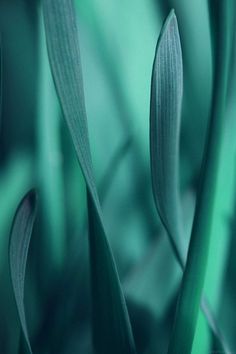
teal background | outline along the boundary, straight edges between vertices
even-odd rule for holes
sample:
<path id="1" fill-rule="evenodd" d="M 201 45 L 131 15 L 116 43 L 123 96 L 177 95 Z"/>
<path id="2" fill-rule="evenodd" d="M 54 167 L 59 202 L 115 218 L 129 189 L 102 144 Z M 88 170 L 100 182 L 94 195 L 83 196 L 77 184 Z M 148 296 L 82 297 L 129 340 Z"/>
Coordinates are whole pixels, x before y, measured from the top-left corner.
<path id="1" fill-rule="evenodd" d="M 181 277 L 181 273 L 155 209 L 151 189 L 149 150 L 149 108 L 151 73 L 155 47 L 162 23 L 171 8 L 175 8 L 178 20 L 183 53 L 184 77 L 184 92 L 182 113 L 180 163 L 182 205 L 184 217 L 186 251 L 190 234 L 197 186 L 212 95 L 212 51 L 207 1 L 146 1 L 76 0 L 76 5 L 90 140 L 95 173 L 104 215 L 104 220 L 125 293 L 139 353 L 165 353 L 168 344 Z M 12 219 L 20 198 L 34 185 L 39 191 L 39 211 L 30 247 L 25 292 L 27 319 L 33 349 L 37 353 L 91 353 L 90 306 L 86 214 L 86 190 L 70 138 L 58 104 L 49 68 L 39 1 L 13 0 L 2 0 L 0 4 L 0 19 L 2 66 L 2 109 L 0 138 L 0 353 L 17 353 L 20 330 L 9 275 L 7 246 Z M 210 252 L 205 283 L 205 292 L 231 347 L 236 350 L 235 334 L 236 302 L 234 249 L 235 245 L 235 144 L 235 56 L 232 52 L 229 90 L 225 120 L 226 132 L 224 137 L 214 212 Z M 215 347 L 203 316 L 199 315 L 192 353 L 207 354 Z"/>

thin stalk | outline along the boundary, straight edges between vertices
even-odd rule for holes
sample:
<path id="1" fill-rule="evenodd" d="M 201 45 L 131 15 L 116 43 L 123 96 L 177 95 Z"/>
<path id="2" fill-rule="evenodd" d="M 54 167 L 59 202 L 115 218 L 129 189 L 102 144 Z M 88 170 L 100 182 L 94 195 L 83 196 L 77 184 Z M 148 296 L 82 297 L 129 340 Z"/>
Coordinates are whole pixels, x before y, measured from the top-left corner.
<path id="1" fill-rule="evenodd" d="M 60 109 L 51 75 L 47 54 L 44 29 L 42 22 L 42 17 L 40 12 L 39 26 L 40 46 L 40 64 L 41 68 L 39 78 L 39 95 L 40 99 L 38 111 L 38 144 L 39 164 L 40 188 L 45 229 L 49 238 L 50 248 L 52 256 L 52 261 L 55 268 L 61 267 L 63 263 L 65 255 L 65 218 L 63 185 L 62 160 L 60 134 Z"/>
<path id="2" fill-rule="evenodd" d="M 210 121 L 205 149 L 205 157 L 202 166 L 200 183 L 200 187 L 197 196 L 196 208 L 194 218 L 186 266 L 184 273 L 177 306 L 176 315 L 173 332 L 168 352 L 170 354 L 175 354 L 179 353 L 184 354 L 190 353 L 195 331 L 200 301 L 205 278 L 209 249 L 212 218 L 218 174 L 220 155 L 225 122 L 224 121 L 225 107 L 227 91 L 227 83 L 229 60 L 229 42 L 228 25 L 227 21 L 228 17 L 228 0 L 223 1 L 219 1 L 217 5 L 221 17 L 217 24 L 217 37 L 215 63 L 213 95 Z M 189 340 L 184 340 L 183 335 L 183 328 L 185 328 L 185 336 Z"/>

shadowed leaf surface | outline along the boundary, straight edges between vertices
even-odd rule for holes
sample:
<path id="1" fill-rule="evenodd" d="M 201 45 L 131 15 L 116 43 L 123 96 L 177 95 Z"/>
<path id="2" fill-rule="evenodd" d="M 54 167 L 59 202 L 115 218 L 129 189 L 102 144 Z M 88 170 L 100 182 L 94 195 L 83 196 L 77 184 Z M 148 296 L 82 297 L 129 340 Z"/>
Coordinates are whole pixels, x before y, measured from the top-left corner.
<path id="1" fill-rule="evenodd" d="M 181 264 L 184 257 L 183 247 L 181 237 L 183 238 L 181 227 L 181 218 L 179 196 L 179 140 L 181 111 L 183 87 L 183 79 L 182 56 L 177 20 L 173 9 L 165 21 L 158 40 L 153 67 L 151 91 L 150 124 L 150 142 L 151 164 L 151 171 L 154 199 L 161 219 L 170 237 L 171 243 L 177 258 Z"/>
<path id="2" fill-rule="evenodd" d="M 225 115 L 229 58 L 230 48 L 229 43 L 229 25 L 226 20 L 229 14 L 229 1 L 223 2 L 216 2 L 217 10 L 218 14 L 222 14 L 222 17 L 217 15 L 217 23 L 218 39 L 215 45 L 214 62 L 215 66 L 213 88 L 213 94 L 208 133 L 206 138 L 205 149 L 202 165 L 200 182 L 197 194 L 196 207 L 195 211 L 187 260 L 179 295 L 172 335 L 168 352 L 169 354 L 180 353 L 186 354 L 191 353 L 196 326 L 199 308 L 207 267 L 207 262 L 209 253 L 210 241 L 213 220 L 213 215 L 217 183 L 218 178 L 220 157 L 222 146 L 222 142 L 225 126 Z M 227 348 L 225 352 L 229 352 Z"/>
<path id="3" fill-rule="evenodd" d="M 85 107 L 80 56 L 75 10 L 72 1 L 61 1 L 59 5 L 56 0 L 44 0 L 43 4 L 46 34 L 50 63 L 58 95 L 67 124 L 72 138 L 79 162 L 86 182 L 88 193 L 89 236 L 93 309 L 93 334 L 94 344 L 97 352 L 102 354 L 109 353 L 134 353 L 135 349 L 131 327 L 123 293 L 120 284 L 117 271 L 111 250 L 105 234 L 102 218 L 101 208 L 97 193 L 93 172 L 88 135 L 86 111 Z"/>
<path id="4" fill-rule="evenodd" d="M 24 297 L 24 290 L 26 266 L 29 246 L 33 227 L 36 214 L 36 195 L 34 190 L 29 191 L 19 205 L 17 210 L 13 221 L 9 245 L 9 256 L 10 270 L 12 282 L 13 289 L 20 321 L 25 340 L 27 344 L 28 351 L 32 354 L 28 333 L 25 314 Z"/>
<path id="5" fill-rule="evenodd" d="M 184 238 L 183 231 L 182 213 L 180 209 L 179 184 L 179 149 L 180 127 L 181 111 L 183 87 L 183 75 L 182 54 L 177 21 L 174 11 L 172 10 L 163 25 L 157 44 L 152 74 L 151 97 L 150 120 L 150 144 L 152 184 L 155 203 L 162 222 L 167 231 L 172 248 L 180 266 L 184 271 L 186 248 L 183 243 Z M 209 326 L 214 334 L 222 344 L 222 348 L 227 352 L 227 347 L 224 343 L 224 340 L 207 300 L 203 298 L 201 304 L 202 309 L 208 321 Z"/>

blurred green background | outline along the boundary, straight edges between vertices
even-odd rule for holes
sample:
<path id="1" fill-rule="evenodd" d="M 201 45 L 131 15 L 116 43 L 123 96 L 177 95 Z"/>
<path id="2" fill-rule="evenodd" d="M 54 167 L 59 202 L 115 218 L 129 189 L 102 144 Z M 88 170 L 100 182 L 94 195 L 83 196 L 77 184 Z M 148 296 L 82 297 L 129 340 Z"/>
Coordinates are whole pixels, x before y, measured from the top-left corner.
<path id="1" fill-rule="evenodd" d="M 166 353 L 172 326 L 181 273 L 155 209 L 152 195 L 149 156 L 149 111 L 151 72 L 156 43 L 163 21 L 173 6 L 178 19 L 183 53 L 184 79 L 184 93 L 182 113 L 180 163 L 182 205 L 185 225 L 186 253 L 191 228 L 196 192 L 212 95 L 212 56 L 209 18 L 207 1 L 125 0 L 76 0 L 87 113 L 92 154 L 97 184 L 102 204 L 105 224 L 127 300 L 130 315 L 139 354 Z M 33 186 L 38 188 L 40 207 L 31 243 L 27 269 L 25 305 L 31 341 L 35 353 L 92 353 L 90 324 L 91 310 L 90 304 L 86 212 L 86 190 L 67 128 L 62 118 L 49 68 L 40 2 L 31 0 L 0 0 L 1 58 L 1 81 L 0 180 L 0 354 L 17 353 L 20 331 L 8 270 L 8 242 L 11 223 L 17 204 L 24 193 Z M 213 234 L 205 285 L 205 292 L 229 344 L 236 352 L 236 289 L 235 285 L 236 263 L 234 258 L 236 221 L 235 127 L 236 102 L 235 97 L 235 53 L 232 53 L 229 90 L 225 120 L 226 124 L 214 212 Z M 216 348 L 203 316 L 200 313 L 192 353 L 207 354 Z"/>

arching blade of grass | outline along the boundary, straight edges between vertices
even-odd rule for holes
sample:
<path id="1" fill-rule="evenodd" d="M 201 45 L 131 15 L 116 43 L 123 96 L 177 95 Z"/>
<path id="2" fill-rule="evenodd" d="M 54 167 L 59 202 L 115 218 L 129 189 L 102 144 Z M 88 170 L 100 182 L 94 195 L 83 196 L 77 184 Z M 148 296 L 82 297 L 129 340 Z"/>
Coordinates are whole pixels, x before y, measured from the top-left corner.
<path id="1" fill-rule="evenodd" d="M 151 93 L 150 124 L 150 145 L 152 182 L 154 198 L 157 209 L 161 219 L 167 231 L 172 248 L 182 270 L 184 270 L 185 260 L 185 250 L 182 243 L 183 233 L 179 197 L 178 164 L 179 166 L 179 135 L 183 85 L 182 55 L 177 22 L 173 9 L 164 23 L 157 45 L 153 67 Z M 227 352 L 227 347 L 211 310 L 205 298 L 203 298 L 201 302 L 202 309 L 208 321 L 209 326 L 214 334 L 222 344 L 222 348 Z"/>
<path id="2" fill-rule="evenodd" d="M 197 194 L 197 199 L 193 225 L 188 254 L 178 301 L 174 326 L 168 352 L 169 354 L 180 353 L 187 354 L 191 353 L 192 345 L 195 332 L 198 313 L 200 302 L 206 271 L 210 240 L 210 234 L 212 222 L 212 217 L 219 165 L 224 124 L 225 105 L 227 92 L 227 82 L 229 58 L 229 40 L 227 19 L 229 2 L 227 0 L 223 2 L 219 1 L 215 3 L 218 13 L 217 23 L 218 39 L 215 45 L 215 66 L 212 107 L 210 121 L 201 173 L 200 187 Z"/>
<path id="3" fill-rule="evenodd" d="M 9 245 L 9 257 L 10 271 L 13 289 L 19 317 L 25 341 L 27 345 L 28 352 L 32 353 L 31 347 L 29 339 L 25 315 L 24 298 L 24 287 L 26 266 L 29 246 L 31 236 L 35 218 L 36 214 L 36 195 L 34 190 L 30 190 L 22 200 L 18 207 L 13 221 Z"/>
<path id="4" fill-rule="evenodd" d="M 55 0 L 43 0 L 43 7 L 48 50 L 50 62 L 55 84 L 64 115 L 72 138 L 79 162 L 87 185 L 89 222 L 90 237 L 89 235 L 91 271 L 93 312 L 93 338 L 96 351 L 101 354 L 110 353 L 135 353 L 135 347 L 130 323 L 125 301 L 111 249 L 105 234 L 102 218 L 101 208 L 94 179 L 88 135 L 86 111 L 85 107 L 78 36 L 76 21 L 76 15 L 72 0 L 63 0 L 59 2 Z"/>

